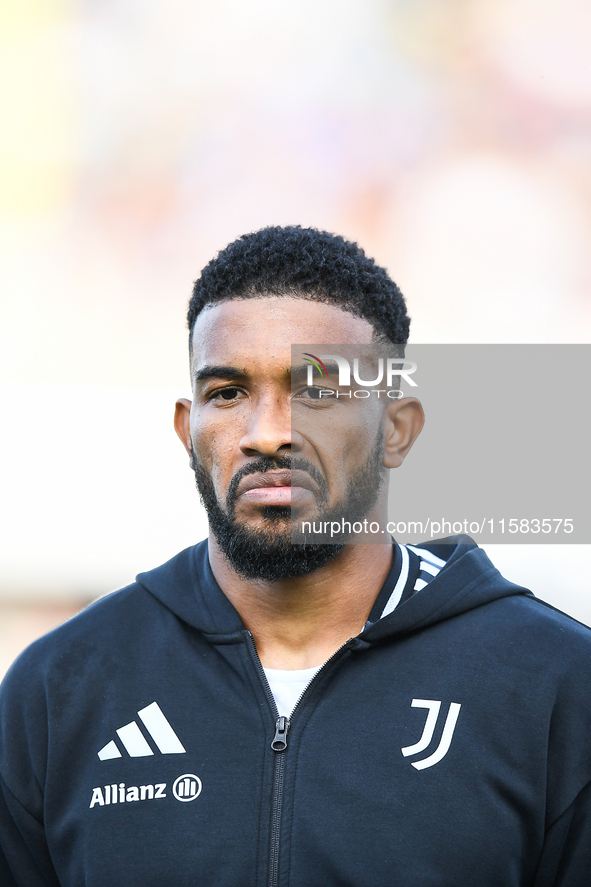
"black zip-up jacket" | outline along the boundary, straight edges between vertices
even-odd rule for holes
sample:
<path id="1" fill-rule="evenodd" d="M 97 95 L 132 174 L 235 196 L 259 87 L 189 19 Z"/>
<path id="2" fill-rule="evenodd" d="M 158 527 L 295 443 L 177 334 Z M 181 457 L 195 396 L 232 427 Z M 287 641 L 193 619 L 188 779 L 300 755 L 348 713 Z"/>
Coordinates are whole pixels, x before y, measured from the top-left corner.
<path id="1" fill-rule="evenodd" d="M 251 637 L 210 573 L 206 542 L 186 550 L 161 567 L 139 576 L 136 583 L 103 599 L 31 646 L 11 669 L 1 688 L 0 803 L 0 884 L 4 887 L 173 887 L 492 887 L 587 887 L 591 882 L 591 631 L 502 578 L 482 551 L 465 539 L 443 541 L 431 549 L 448 562 L 431 583 L 345 644 L 316 675 L 288 720 L 279 718 Z"/>

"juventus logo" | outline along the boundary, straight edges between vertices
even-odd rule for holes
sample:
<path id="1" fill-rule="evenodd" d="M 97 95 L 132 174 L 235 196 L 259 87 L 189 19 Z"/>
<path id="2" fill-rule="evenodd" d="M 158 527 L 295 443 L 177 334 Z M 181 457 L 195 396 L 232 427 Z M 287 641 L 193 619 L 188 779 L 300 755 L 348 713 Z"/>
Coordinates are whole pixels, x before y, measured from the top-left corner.
<path id="1" fill-rule="evenodd" d="M 443 759 L 449 750 L 460 710 L 461 704 L 452 702 L 449 706 L 439 745 L 431 755 L 418 761 L 412 762 L 412 766 L 418 770 L 429 768 L 436 764 Z M 441 707 L 441 701 L 420 699 L 414 698 L 411 703 L 412 707 L 429 709 L 422 735 L 418 742 L 413 745 L 401 748 L 404 757 L 417 754 L 427 749 L 433 738 Z"/>

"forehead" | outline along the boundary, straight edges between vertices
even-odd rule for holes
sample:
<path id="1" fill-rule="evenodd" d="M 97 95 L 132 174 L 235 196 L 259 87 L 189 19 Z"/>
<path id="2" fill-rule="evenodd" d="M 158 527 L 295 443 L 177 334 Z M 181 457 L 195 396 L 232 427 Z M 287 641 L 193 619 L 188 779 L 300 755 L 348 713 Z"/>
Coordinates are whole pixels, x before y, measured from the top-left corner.
<path id="1" fill-rule="evenodd" d="M 243 299 L 228 299 L 203 310 L 198 317 L 193 329 L 193 369 L 206 364 L 232 364 L 237 366 L 261 357 L 282 359 L 284 366 L 289 366 L 292 344 L 320 343 L 371 344 L 375 331 L 370 323 L 337 306 L 295 297 L 266 296 Z"/>

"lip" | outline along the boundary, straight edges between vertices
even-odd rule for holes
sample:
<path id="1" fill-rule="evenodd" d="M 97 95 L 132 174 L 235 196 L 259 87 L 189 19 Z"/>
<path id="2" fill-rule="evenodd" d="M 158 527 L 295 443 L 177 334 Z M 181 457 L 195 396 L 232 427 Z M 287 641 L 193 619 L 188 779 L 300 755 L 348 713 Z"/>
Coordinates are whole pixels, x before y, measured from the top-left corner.
<path id="1" fill-rule="evenodd" d="M 247 501 L 268 505 L 291 505 L 293 501 L 315 492 L 317 487 L 315 483 L 307 472 L 297 469 L 290 470 L 279 469 L 273 471 L 251 474 L 243 478 L 237 489 L 237 496 Z"/>

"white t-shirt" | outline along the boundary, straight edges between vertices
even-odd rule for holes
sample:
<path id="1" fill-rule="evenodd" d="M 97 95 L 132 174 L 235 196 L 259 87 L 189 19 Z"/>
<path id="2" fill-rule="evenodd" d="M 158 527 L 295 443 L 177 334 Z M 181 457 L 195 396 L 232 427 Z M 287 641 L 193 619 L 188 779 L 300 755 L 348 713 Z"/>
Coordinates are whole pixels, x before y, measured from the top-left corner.
<path id="1" fill-rule="evenodd" d="M 276 702 L 278 710 L 280 716 L 290 717 L 297 702 L 307 686 L 322 666 L 310 667 L 312 668 L 293 670 L 285 670 L 264 668 L 264 672 Z"/>
<path id="2" fill-rule="evenodd" d="M 322 666 L 318 666 L 310 668 L 295 670 L 284 670 L 263 668 L 277 705 L 279 716 L 290 717 L 297 702 L 308 685 Z M 408 546 L 411 551 L 420 558 L 420 572 L 414 583 L 411 593 L 419 592 L 438 574 L 445 564 L 443 560 L 432 554 L 429 550 Z M 394 588 L 379 618 L 387 616 L 398 606 L 409 582 L 409 553 L 406 546 L 400 545 L 402 559 L 400 571 Z M 360 630 L 360 632 L 370 624 L 366 623 Z"/>

